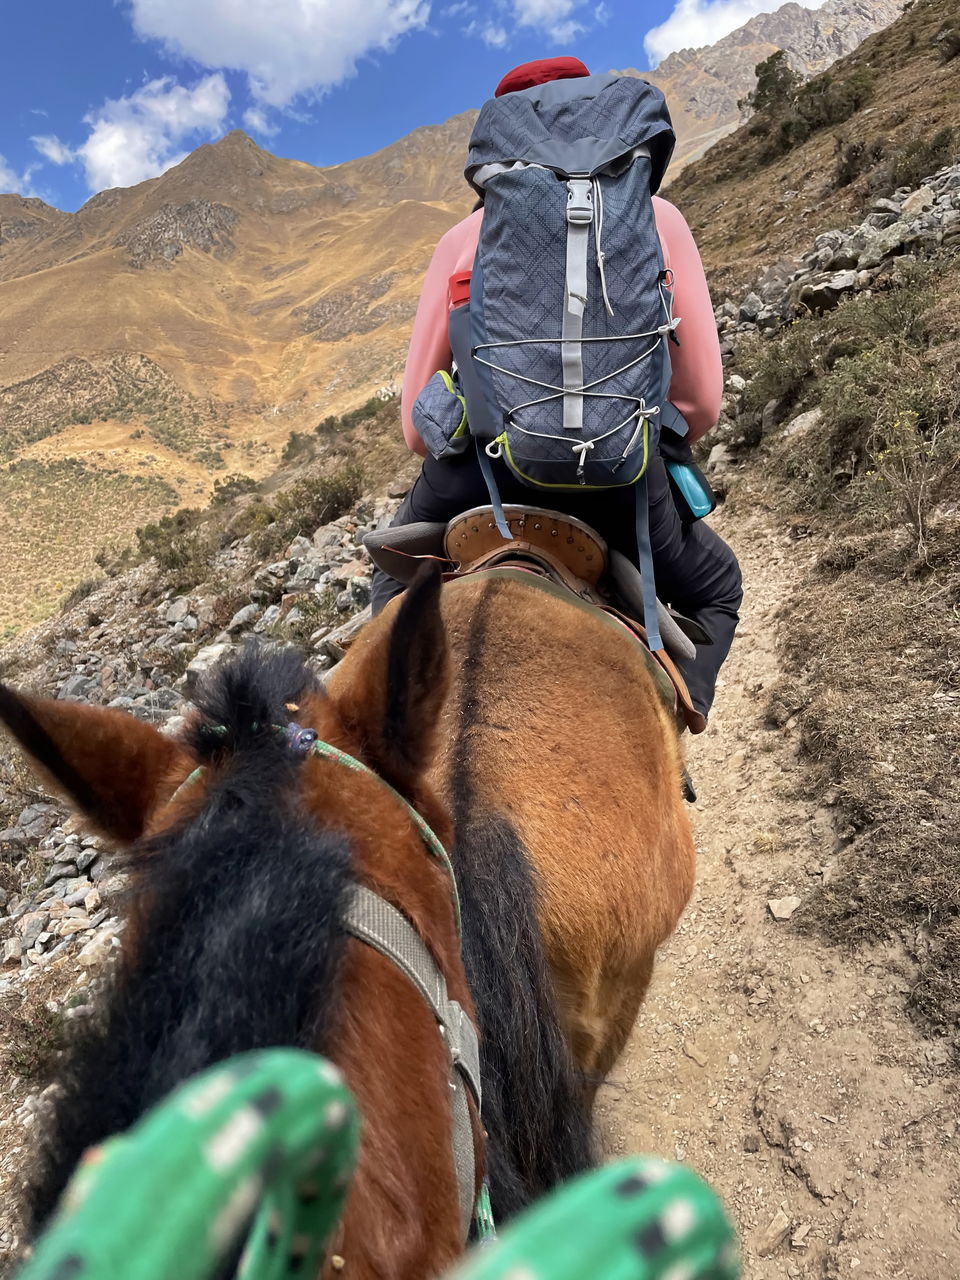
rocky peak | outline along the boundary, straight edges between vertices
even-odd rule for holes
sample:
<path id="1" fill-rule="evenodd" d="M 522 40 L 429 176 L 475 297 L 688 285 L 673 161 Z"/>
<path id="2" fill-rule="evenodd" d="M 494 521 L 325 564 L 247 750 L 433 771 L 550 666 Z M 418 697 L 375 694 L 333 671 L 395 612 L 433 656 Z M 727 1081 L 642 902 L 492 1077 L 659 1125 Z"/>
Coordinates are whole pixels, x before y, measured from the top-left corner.
<path id="1" fill-rule="evenodd" d="M 235 248 L 230 233 L 240 215 L 228 206 L 200 199 L 178 206 L 166 204 L 148 217 L 127 229 L 116 238 L 114 245 L 128 249 L 130 265 L 138 269 L 153 264 L 167 264 L 173 262 L 187 246 L 223 258 Z"/>
<path id="2" fill-rule="evenodd" d="M 735 31 L 709 47 L 683 49 L 670 55 L 654 71 L 641 73 L 665 92 L 674 117 L 680 144 L 672 173 L 731 129 L 742 119 L 738 103 L 755 88 L 755 67 L 777 50 L 785 50 L 794 68 L 806 77 L 818 74 L 859 46 L 867 37 L 893 23 L 903 12 L 907 0 L 830 0 L 817 10 L 790 2 L 771 13 L 758 14 Z M 624 74 L 641 74 L 629 68 Z"/>

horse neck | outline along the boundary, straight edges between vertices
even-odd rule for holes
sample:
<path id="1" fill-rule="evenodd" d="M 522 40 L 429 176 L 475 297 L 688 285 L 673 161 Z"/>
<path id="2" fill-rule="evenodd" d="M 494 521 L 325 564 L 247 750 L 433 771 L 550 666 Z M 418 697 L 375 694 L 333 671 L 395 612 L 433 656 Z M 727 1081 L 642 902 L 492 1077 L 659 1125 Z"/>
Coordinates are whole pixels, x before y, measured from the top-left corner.
<path id="1" fill-rule="evenodd" d="M 343 1073 L 363 1116 L 360 1149 L 340 1231 L 331 1250 L 346 1259 L 346 1273 L 364 1280 L 387 1280 L 439 1274 L 454 1262 L 462 1251 L 458 1188 L 453 1159 L 453 1140 L 447 1055 L 432 1012 L 409 980 L 388 960 L 359 940 L 349 941 L 342 969 L 346 996 L 338 1012 L 328 1053 Z"/>
<path id="2" fill-rule="evenodd" d="M 355 1097 L 363 1120 L 359 1156 L 334 1252 L 345 1258 L 347 1274 L 371 1280 L 438 1274 L 462 1253 L 458 1188 L 454 1166 L 448 1054 L 434 1016 L 420 992 L 395 964 L 363 941 L 348 938 L 339 972 L 340 997 L 327 1039 L 320 1049 L 338 1065 Z M 472 1000 L 464 976 L 448 874 L 427 851 L 417 829 L 386 790 L 373 778 L 358 779 L 350 833 L 355 878 L 402 911 L 427 947 L 445 979 L 449 995 L 473 1016 Z M 432 792 L 425 788 L 416 799 L 428 822 L 445 844 L 449 843 L 451 824 Z M 328 811 L 332 796 L 308 795 L 308 802 Z M 475 1131 L 476 1150 L 483 1148 Z"/>
<path id="3" fill-rule="evenodd" d="M 557 780 L 537 777 L 536 761 L 578 749 L 578 726 L 585 712 L 582 700 L 573 707 L 551 694 L 562 684 L 562 667 L 584 662 L 573 625 L 565 636 L 544 616 L 543 600 L 580 620 L 581 612 L 538 592 L 480 578 L 448 587 L 443 610 L 454 662 L 450 695 L 442 718 L 440 754 L 433 776 L 455 818 L 454 863 L 461 893 L 464 923 L 464 959 L 479 1018 L 484 1102 L 494 1213 L 509 1215 L 593 1163 L 585 1084 L 574 1062 L 561 1021 L 537 916 L 538 889 L 527 851 L 531 838 L 513 819 L 525 807 L 551 819 Z M 515 774 L 515 758 L 526 760 L 527 777 Z"/>

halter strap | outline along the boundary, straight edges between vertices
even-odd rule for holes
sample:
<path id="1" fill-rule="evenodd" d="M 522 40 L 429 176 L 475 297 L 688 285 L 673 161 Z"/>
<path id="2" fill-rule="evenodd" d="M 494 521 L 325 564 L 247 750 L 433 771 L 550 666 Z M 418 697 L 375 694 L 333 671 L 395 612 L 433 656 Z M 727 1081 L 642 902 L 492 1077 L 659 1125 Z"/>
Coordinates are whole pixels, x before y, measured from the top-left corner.
<path id="1" fill-rule="evenodd" d="M 329 759 L 341 764 L 355 772 L 363 773 L 372 777 L 402 805 L 419 833 L 427 850 L 444 868 L 450 880 L 458 937 L 462 939 L 462 925 L 461 912 L 454 868 L 445 847 L 419 812 L 393 787 L 363 762 L 335 747 L 318 739 L 312 743 L 312 753 L 320 757 Z"/>
<path id="2" fill-rule="evenodd" d="M 479 1047 L 477 1032 L 472 1021 L 458 1002 L 449 998 L 445 979 L 422 939 L 403 914 L 379 895 L 359 885 L 341 918 L 345 930 L 389 959 L 418 990 L 432 1011 L 447 1049 L 453 1125 L 453 1154 L 458 1187 L 461 1231 L 466 1240 L 475 1210 L 476 1156 L 472 1123 L 465 1088 L 472 1094 L 479 1114 L 481 1103 Z"/>

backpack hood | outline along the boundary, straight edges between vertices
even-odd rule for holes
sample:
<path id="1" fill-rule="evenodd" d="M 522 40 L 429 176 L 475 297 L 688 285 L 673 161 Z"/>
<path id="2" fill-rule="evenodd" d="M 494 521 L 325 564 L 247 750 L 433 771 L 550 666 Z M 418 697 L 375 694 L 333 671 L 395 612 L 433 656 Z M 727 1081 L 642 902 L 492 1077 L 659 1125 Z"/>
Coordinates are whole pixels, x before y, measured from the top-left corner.
<path id="1" fill-rule="evenodd" d="M 483 189 L 472 180 L 477 171 L 491 162 L 536 164 L 563 174 L 593 175 L 620 161 L 628 162 L 635 148 L 644 144 L 651 150 L 650 191 L 655 194 L 661 184 L 675 146 L 675 134 L 664 96 L 658 88 L 638 78 L 609 75 L 592 75 L 544 81 L 488 101 L 480 112 L 471 137 L 465 173 L 468 182 L 479 192 Z"/>

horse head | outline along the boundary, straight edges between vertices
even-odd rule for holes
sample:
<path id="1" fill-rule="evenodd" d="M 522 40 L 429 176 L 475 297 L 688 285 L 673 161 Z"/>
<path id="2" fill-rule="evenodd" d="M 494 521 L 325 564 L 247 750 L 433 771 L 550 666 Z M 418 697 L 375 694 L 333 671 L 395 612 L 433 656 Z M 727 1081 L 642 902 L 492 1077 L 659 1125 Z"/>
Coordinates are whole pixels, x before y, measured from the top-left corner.
<path id="1" fill-rule="evenodd" d="M 0 685 L 0 718 L 48 782 L 119 847 L 131 878 L 120 959 L 88 1016 L 79 1020 L 60 1072 L 58 1097 L 34 1181 L 30 1210 L 34 1227 L 46 1219 L 83 1151 L 124 1128 L 189 1075 L 242 1050 L 283 1044 L 322 1052 L 339 1066 L 358 1103 L 363 1126 L 358 1166 L 332 1250 L 358 1278 L 435 1274 L 459 1255 L 464 1243 L 463 1132 L 457 1133 L 449 1037 L 437 1033 L 441 1016 L 418 989 L 416 964 L 407 972 L 353 921 L 362 896 L 411 934 L 403 946 L 415 949 L 471 1032 L 473 1011 L 460 953 L 455 894 L 441 846 L 450 841 L 451 823 L 427 780 L 448 674 L 438 577 L 429 572 L 414 584 L 400 607 L 364 630 L 328 693 L 294 651 L 248 647 L 202 683 L 185 729 L 172 737 L 119 711 L 31 696 Z M 470 1204 L 484 1173 L 477 1100 L 465 1089 L 460 1124 L 466 1119 Z"/>

